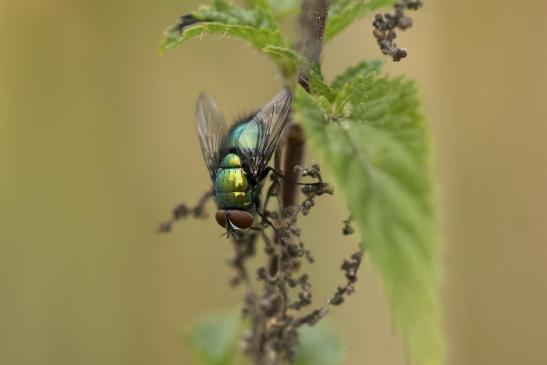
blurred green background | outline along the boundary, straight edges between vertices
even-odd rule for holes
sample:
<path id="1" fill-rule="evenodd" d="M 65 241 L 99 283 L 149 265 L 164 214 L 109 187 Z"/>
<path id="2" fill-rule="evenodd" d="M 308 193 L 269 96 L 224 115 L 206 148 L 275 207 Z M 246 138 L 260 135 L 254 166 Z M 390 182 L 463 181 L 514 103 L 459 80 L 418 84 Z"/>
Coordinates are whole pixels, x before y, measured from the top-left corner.
<path id="1" fill-rule="evenodd" d="M 212 37 L 189 42 L 173 53 L 161 57 L 157 50 L 163 28 L 196 6 L 197 1 L 148 1 L 0 0 L 0 364 L 192 364 L 191 354 L 177 341 L 177 333 L 207 311 L 237 307 L 243 294 L 227 286 L 231 272 L 224 263 L 232 250 L 212 221 L 189 221 L 178 224 L 170 235 L 155 235 L 154 228 L 178 201 L 194 202 L 210 184 L 194 132 L 194 105 L 197 94 L 205 90 L 215 98 L 227 115 L 234 116 L 266 102 L 280 86 L 271 62 L 239 41 Z M 443 294 L 445 325 L 449 341 L 448 364 L 547 364 L 547 223 L 547 95 L 545 2 L 540 0 L 510 1 L 426 1 L 426 8 L 415 16 L 416 26 L 399 40 L 409 51 L 409 58 L 398 64 L 388 64 L 390 74 L 407 74 L 421 84 L 426 111 L 437 135 L 439 169 L 442 183 L 446 273 Z M 365 264 L 355 296 L 330 315 L 344 338 L 348 364 L 403 364 L 402 350 L 392 330 L 377 279 Z M 314 280 L 316 298 L 325 298 L 343 278 L 338 268 L 341 259 L 355 250 L 353 239 L 340 239 L 339 222 L 347 215 L 340 197 L 320 199 L 318 206 L 303 223 L 305 238 L 318 260 L 310 272 Z M 329 77 L 364 58 L 381 58 L 371 34 L 370 20 L 361 21 L 325 47 L 323 68 Z M 317 226 L 333 227 L 318 232 Z"/>

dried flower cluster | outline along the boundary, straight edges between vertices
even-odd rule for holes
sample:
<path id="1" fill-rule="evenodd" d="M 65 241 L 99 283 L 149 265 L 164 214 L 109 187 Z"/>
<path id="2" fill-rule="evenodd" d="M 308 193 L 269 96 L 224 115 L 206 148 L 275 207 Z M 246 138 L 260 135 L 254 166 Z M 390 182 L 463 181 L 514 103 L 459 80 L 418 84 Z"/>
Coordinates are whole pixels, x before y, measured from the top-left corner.
<path id="1" fill-rule="evenodd" d="M 325 194 L 332 194 L 333 190 L 331 185 L 323 181 L 319 165 L 315 164 L 309 168 L 295 167 L 296 174 L 315 180 L 310 183 L 301 183 L 302 200 L 293 206 L 283 207 L 280 199 L 282 184 L 287 183 L 279 174 L 272 174 L 270 184 L 267 188 L 263 206 L 259 215 L 262 219 L 258 230 L 235 242 L 236 254 L 231 262 L 236 271 L 236 279 L 233 283 L 247 282 L 247 291 L 243 313 L 252 323 L 243 340 L 243 350 L 254 358 L 255 364 L 278 364 L 284 361 L 291 362 L 294 358 L 294 350 L 298 340 L 298 328 L 303 325 L 314 325 L 328 313 L 328 306 L 341 304 L 346 296 L 353 293 L 353 286 L 357 279 L 356 272 L 361 262 L 362 252 L 354 253 L 349 260 L 345 260 L 342 265 L 347 281 L 345 285 L 338 287 L 332 297 L 317 308 L 304 312 L 312 303 L 312 286 L 309 275 L 303 272 L 303 261 L 313 263 L 314 259 L 302 240 L 300 230 L 297 224 L 299 215 L 308 215 L 317 198 Z M 259 234 L 263 239 L 267 263 L 257 270 L 257 280 L 262 283 L 262 290 L 257 291 L 251 284 L 244 263 L 254 250 L 256 239 Z M 272 209 L 268 206 L 271 201 L 278 201 L 276 209 Z M 276 158 L 276 169 L 279 169 L 279 158 Z M 298 186 L 293 181 L 292 186 Z"/>
<path id="2" fill-rule="evenodd" d="M 395 42 L 397 35 L 395 29 L 405 30 L 411 27 L 413 23 L 412 19 L 405 14 L 405 10 L 417 10 L 423 6 L 423 0 L 400 0 L 394 4 L 394 13 L 376 14 L 373 23 L 374 28 L 373 33 L 383 54 L 391 56 L 394 62 L 398 62 L 407 56 L 407 51 L 403 48 L 399 48 Z"/>
<path id="3" fill-rule="evenodd" d="M 346 279 L 346 283 L 338 287 L 330 298 L 314 309 L 306 310 L 312 303 L 312 286 L 309 275 L 303 271 L 303 261 L 313 264 L 314 258 L 302 240 L 300 230 L 297 224 L 299 216 L 306 216 L 315 205 L 317 198 L 325 194 L 333 195 L 333 187 L 322 179 L 319 165 L 315 164 L 308 168 L 294 167 L 295 176 L 305 177 L 314 180 L 308 183 L 287 182 L 280 172 L 280 151 L 276 155 L 275 172 L 270 175 L 270 182 L 265 191 L 264 202 L 257 213 L 261 220 L 255 227 L 239 237 L 233 237 L 234 255 L 228 263 L 236 272 L 230 283 L 235 287 L 243 285 L 246 291 L 242 313 L 252 324 L 242 340 L 242 347 L 245 353 L 253 357 L 256 364 L 272 365 L 293 361 L 298 340 L 298 328 L 303 325 L 314 325 L 328 313 L 328 307 L 342 304 L 347 296 L 354 292 L 354 285 L 357 280 L 357 271 L 361 263 L 362 251 L 352 254 L 350 258 L 343 261 L 341 267 Z M 173 218 L 160 226 L 159 232 L 168 232 L 175 221 L 188 217 L 205 217 L 205 205 L 212 195 L 209 191 L 203 196 L 195 207 L 190 208 L 180 203 L 173 211 Z M 248 272 L 247 261 L 256 255 L 259 238 L 264 242 L 263 248 L 268 261 L 256 271 L 256 281 Z M 301 187 L 302 198 L 295 205 L 283 207 L 281 198 L 283 185 L 287 183 L 294 187 Z M 344 222 L 343 234 L 351 234 L 350 218 Z M 260 289 L 256 289 L 256 282 L 262 284 Z"/>
<path id="4" fill-rule="evenodd" d="M 170 232 L 173 224 L 177 221 L 188 217 L 199 218 L 206 218 L 205 206 L 208 201 L 213 197 L 212 191 L 206 192 L 195 206 L 190 208 L 185 204 L 181 203 L 175 207 L 172 211 L 172 218 L 169 220 L 160 224 L 156 231 L 163 233 Z"/>

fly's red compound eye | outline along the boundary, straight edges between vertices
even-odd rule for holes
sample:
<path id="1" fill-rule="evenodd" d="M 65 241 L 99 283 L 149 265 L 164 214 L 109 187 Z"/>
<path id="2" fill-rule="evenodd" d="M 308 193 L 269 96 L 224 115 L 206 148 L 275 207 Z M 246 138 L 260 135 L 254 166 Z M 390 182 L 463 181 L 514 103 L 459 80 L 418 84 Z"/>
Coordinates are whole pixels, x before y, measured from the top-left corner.
<path id="1" fill-rule="evenodd" d="M 254 220 L 252 215 L 244 211 L 238 210 L 218 210 L 215 215 L 215 218 L 218 224 L 223 227 L 226 227 L 226 217 L 228 217 L 229 221 L 236 227 L 240 229 L 246 229 L 252 226 Z"/>
<path id="2" fill-rule="evenodd" d="M 246 229 L 252 226 L 253 222 L 253 216 L 250 214 L 244 211 L 238 210 L 231 210 L 228 214 L 229 219 L 237 228 L 242 229 Z"/>
<path id="3" fill-rule="evenodd" d="M 226 227 L 226 212 L 223 210 L 218 210 L 215 215 L 215 218 L 218 224 L 224 228 Z"/>

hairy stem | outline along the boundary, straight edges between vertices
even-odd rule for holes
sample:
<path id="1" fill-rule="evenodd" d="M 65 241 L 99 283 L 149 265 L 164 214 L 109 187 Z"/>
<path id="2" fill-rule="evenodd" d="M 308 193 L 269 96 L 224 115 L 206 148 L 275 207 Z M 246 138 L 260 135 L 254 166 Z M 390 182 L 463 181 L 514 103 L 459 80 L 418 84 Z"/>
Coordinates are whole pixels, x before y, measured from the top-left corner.
<path id="1" fill-rule="evenodd" d="M 299 18 L 299 24 L 302 31 L 301 46 L 301 51 L 308 61 L 308 64 L 301 67 L 299 71 L 298 80 L 300 85 L 309 92 L 309 77 L 310 67 L 319 67 L 323 44 L 323 39 L 329 8 L 329 0 L 303 0 L 302 5 L 302 9 Z"/>
<path id="2" fill-rule="evenodd" d="M 265 311 L 263 316 L 254 319 L 254 335 L 260 338 L 254 345 L 255 349 L 255 365 L 279 365 L 290 349 L 280 350 L 263 334 L 268 332 L 268 327 L 277 322 L 283 323 L 287 316 L 287 293 L 286 278 L 283 277 L 284 271 L 280 264 L 280 257 L 277 253 L 269 256 L 268 273 L 273 282 L 266 281 L 265 286 L 266 293 L 274 293 L 282 302 L 278 311 Z M 298 80 L 300 85 L 309 91 L 309 80 L 310 67 L 318 67 L 320 62 L 325 26 L 328 14 L 329 0 L 303 0 L 302 9 L 299 19 L 299 23 L 302 31 L 302 51 L 308 61 L 308 65 L 302 67 L 299 71 Z M 301 165 L 305 151 L 305 139 L 301 125 L 291 123 L 288 128 L 284 153 L 284 171 L 285 177 L 282 182 L 281 189 L 281 199 L 279 209 L 279 216 L 283 218 L 283 211 L 295 205 L 297 201 L 298 189 L 297 181 L 299 176 L 299 172 L 296 167 Z M 276 230 L 272 241 L 278 248 L 284 244 Z M 280 163 L 280 155 L 279 150 L 276 154 L 276 169 Z"/>
<path id="3" fill-rule="evenodd" d="M 299 124 L 292 123 L 288 125 L 284 164 L 284 174 L 285 178 L 282 187 L 282 203 L 283 207 L 295 206 L 298 192 L 296 183 L 299 177 L 300 176 L 295 166 L 301 166 L 304 157 L 305 149 L 305 141 L 303 129 Z"/>

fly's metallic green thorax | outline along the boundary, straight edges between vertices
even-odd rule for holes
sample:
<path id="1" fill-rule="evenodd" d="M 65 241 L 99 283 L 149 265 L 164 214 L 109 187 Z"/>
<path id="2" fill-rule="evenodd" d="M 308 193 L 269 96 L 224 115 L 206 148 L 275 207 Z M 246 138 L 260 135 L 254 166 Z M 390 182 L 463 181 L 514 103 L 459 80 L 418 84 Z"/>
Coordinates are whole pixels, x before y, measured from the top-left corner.
<path id="1" fill-rule="evenodd" d="M 258 146 L 262 131 L 262 125 L 255 123 L 250 123 L 250 121 L 242 121 L 237 124 L 231 129 L 222 145 L 222 149 L 245 151 L 245 153 L 254 152 Z"/>
<path id="2" fill-rule="evenodd" d="M 214 177 L 214 191 L 217 204 L 220 209 L 237 209 L 246 210 L 250 208 L 253 202 L 253 193 L 248 181 L 247 174 L 242 166 L 241 158 L 236 153 L 227 153 L 224 157 Z"/>

